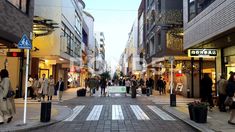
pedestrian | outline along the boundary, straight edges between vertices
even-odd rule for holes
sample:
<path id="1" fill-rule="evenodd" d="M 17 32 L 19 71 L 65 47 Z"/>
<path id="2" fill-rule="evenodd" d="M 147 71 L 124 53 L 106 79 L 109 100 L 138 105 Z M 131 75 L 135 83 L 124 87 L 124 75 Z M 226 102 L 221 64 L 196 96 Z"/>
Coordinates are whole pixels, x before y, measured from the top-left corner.
<path id="1" fill-rule="evenodd" d="M 0 75 L 1 80 L 0 83 L 0 126 L 2 123 L 3 125 L 5 120 L 9 123 L 11 122 L 16 111 L 15 109 L 14 96 L 14 92 L 9 78 L 9 74 L 7 70 L 6 69 L 2 69 L 4 70 L 1 70 Z"/>
<path id="2" fill-rule="evenodd" d="M 166 82 L 164 78 L 163 79 L 163 94 L 166 94 Z"/>
<path id="3" fill-rule="evenodd" d="M 34 90 L 32 86 L 33 86 L 33 81 L 34 81 L 32 77 L 31 76 L 30 74 L 28 77 L 28 82 L 27 83 L 28 87 L 27 85 L 28 91 L 28 93 L 27 98 L 29 94 L 29 97 L 31 97 L 31 99 L 34 99 Z"/>
<path id="4" fill-rule="evenodd" d="M 208 102 L 209 104 L 210 109 L 211 111 L 214 106 L 212 96 L 212 87 L 213 83 L 211 78 L 210 78 L 208 73 L 207 73 L 203 75 L 205 76 L 204 77 L 201 81 L 201 86 L 202 90 L 201 88 L 202 92 L 201 90 L 202 94 L 202 98 L 201 101 L 204 102 Z"/>
<path id="5" fill-rule="evenodd" d="M 160 95 L 163 93 L 164 83 L 161 76 L 160 78 L 159 76 L 158 82 L 157 80 L 157 85 L 159 92 Z"/>
<path id="6" fill-rule="evenodd" d="M 127 79 L 125 83 L 126 87 L 126 93 L 129 94 L 130 93 L 130 89 L 131 85 L 130 79 Z"/>
<path id="7" fill-rule="evenodd" d="M 152 93 L 154 86 L 154 81 L 151 76 L 149 79 L 149 81 L 150 85 L 149 83 L 150 89 L 150 95 L 152 95 L 153 91 Z"/>
<path id="8" fill-rule="evenodd" d="M 138 84 L 136 78 L 136 77 L 134 74 L 132 77 L 131 84 L 132 94 L 132 98 L 135 98 L 137 93 L 136 91 L 138 88 Z"/>
<path id="9" fill-rule="evenodd" d="M 54 94 L 55 88 L 55 82 L 52 75 L 51 74 L 49 80 L 48 84 L 49 82 L 48 93 L 48 101 L 51 101 Z"/>
<path id="10" fill-rule="evenodd" d="M 35 101 L 38 96 L 39 98 L 38 94 L 38 90 L 40 86 L 39 81 L 38 75 L 37 74 L 34 78 L 33 84 L 32 88 L 33 87 L 34 95 L 34 99 Z"/>
<path id="11" fill-rule="evenodd" d="M 150 77 L 146 82 L 146 88 L 148 88 L 150 93 L 148 94 L 152 95 L 153 83 L 152 79 Z"/>
<path id="12" fill-rule="evenodd" d="M 90 89 L 90 95 L 91 97 L 94 93 L 95 95 L 95 90 L 97 89 L 97 85 L 99 85 L 98 80 L 97 82 L 96 78 L 91 78 L 90 80 L 89 78 L 88 86 Z"/>
<path id="13" fill-rule="evenodd" d="M 235 89 L 235 73 L 232 73 L 230 76 L 229 81 L 228 79 L 227 92 L 228 96 L 233 98 L 233 102 L 231 106 L 230 107 L 231 112 L 230 113 L 230 117 L 228 121 L 229 124 L 234 125 L 235 125 L 235 123 L 233 121 L 235 117 L 235 103 L 234 99 Z"/>
<path id="14" fill-rule="evenodd" d="M 220 78 L 219 83 L 218 81 L 219 95 L 219 108 L 221 112 L 226 112 L 226 108 L 224 104 L 225 101 L 227 96 L 226 90 L 228 82 L 227 81 L 224 76 L 225 75 L 221 75 Z"/>
<path id="15" fill-rule="evenodd" d="M 56 87 L 57 91 L 58 89 L 58 101 L 61 102 L 62 102 L 62 97 L 64 89 L 64 83 L 62 78 L 59 78 L 61 79 L 57 82 Z"/>
<path id="16" fill-rule="evenodd" d="M 48 95 L 48 78 L 47 80 L 45 73 L 44 75 L 43 73 L 42 78 L 39 79 L 39 81 L 40 87 L 38 91 L 40 98 L 38 101 L 40 102 L 42 97 L 44 102 L 45 100 L 45 96 Z"/>
<path id="17" fill-rule="evenodd" d="M 104 95 L 105 97 L 105 89 L 107 86 L 107 80 L 106 82 L 105 78 L 102 78 L 100 82 L 101 92 L 101 96 Z"/>

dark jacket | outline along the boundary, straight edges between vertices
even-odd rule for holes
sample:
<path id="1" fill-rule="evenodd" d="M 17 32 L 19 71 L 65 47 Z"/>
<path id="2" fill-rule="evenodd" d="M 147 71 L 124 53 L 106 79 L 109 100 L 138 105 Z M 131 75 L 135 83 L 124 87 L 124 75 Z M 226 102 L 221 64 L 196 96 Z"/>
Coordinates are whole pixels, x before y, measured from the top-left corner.
<path id="1" fill-rule="evenodd" d="M 59 80 L 56 85 L 56 90 L 63 91 L 64 91 L 64 82 L 62 80 L 60 87 L 59 86 Z"/>
<path id="2" fill-rule="evenodd" d="M 201 81 L 201 93 L 202 97 L 207 97 L 212 95 L 212 87 L 213 83 L 211 78 L 209 77 L 205 77 L 207 78 L 203 78 Z"/>
<path id="3" fill-rule="evenodd" d="M 107 83 L 106 80 L 101 80 L 100 83 L 100 87 L 102 88 L 106 88 L 107 87 Z"/>
<path id="4" fill-rule="evenodd" d="M 157 87 L 162 88 L 166 87 L 165 86 L 164 81 L 160 79 L 157 81 Z"/>
<path id="5" fill-rule="evenodd" d="M 235 82 L 228 82 L 227 89 L 227 93 L 229 97 L 233 97 L 234 96 L 235 88 Z"/>

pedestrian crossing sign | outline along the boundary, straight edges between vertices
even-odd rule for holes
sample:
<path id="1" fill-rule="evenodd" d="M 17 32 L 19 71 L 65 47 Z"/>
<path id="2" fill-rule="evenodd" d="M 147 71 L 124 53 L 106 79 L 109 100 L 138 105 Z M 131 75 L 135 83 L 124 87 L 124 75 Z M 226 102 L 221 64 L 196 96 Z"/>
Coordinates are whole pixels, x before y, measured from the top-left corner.
<path id="1" fill-rule="evenodd" d="M 30 41 L 26 35 L 25 36 L 25 33 L 18 44 L 18 48 L 21 49 L 32 49 L 32 45 Z"/>

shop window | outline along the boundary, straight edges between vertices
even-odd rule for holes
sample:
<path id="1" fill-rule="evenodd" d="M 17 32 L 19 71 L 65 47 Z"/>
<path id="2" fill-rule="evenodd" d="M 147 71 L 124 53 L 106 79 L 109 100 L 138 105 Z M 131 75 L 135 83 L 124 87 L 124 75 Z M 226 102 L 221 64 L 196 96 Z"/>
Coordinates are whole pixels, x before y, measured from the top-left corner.
<path id="1" fill-rule="evenodd" d="M 6 0 L 18 9 L 25 13 L 28 13 L 29 0 Z"/>

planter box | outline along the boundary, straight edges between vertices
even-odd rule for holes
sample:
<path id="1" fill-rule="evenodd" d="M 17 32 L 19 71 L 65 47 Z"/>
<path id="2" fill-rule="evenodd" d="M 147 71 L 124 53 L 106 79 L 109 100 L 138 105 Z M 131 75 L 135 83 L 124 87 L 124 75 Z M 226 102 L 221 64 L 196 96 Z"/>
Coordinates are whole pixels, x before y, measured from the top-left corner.
<path id="1" fill-rule="evenodd" d="M 191 120 L 195 121 L 197 123 L 206 123 L 207 121 L 207 116 L 208 110 L 207 106 L 200 106 L 188 105 L 189 115 Z"/>
<path id="2" fill-rule="evenodd" d="M 193 108 L 194 113 L 195 117 L 194 115 L 194 121 L 198 123 L 206 123 L 207 121 L 207 116 L 208 108 L 206 107 L 200 107 L 202 106 L 199 107 L 197 106 Z"/>
<path id="3" fill-rule="evenodd" d="M 190 115 L 190 119 L 194 121 L 194 115 L 195 117 L 194 112 L 194 108 L 193 110 L 194 106 L 190 105 L 188 105 L 189 115 Z"/>

